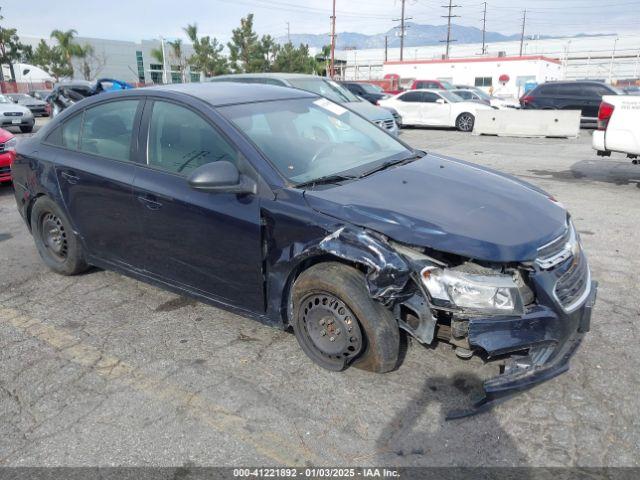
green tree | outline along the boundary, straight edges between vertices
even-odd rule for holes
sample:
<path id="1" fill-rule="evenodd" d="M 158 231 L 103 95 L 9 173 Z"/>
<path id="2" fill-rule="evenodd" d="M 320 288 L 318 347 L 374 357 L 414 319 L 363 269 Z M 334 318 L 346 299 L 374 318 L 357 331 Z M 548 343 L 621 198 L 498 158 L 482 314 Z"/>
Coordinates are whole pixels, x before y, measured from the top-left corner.
<path id="1" fill-rule="evenodd" d="M 203 73 L 207 77 L 225 74 L 229 72 L 229 67 L 227 59 L 222 54 L 224 46 L 218 42 L 216 38 L 211 39 L 209 36 L 199 37 L 196 23 L 188 25 L 183 29 L 192 43 L 194 52 L 188 59 L 189 64 L 195 69 Z"/>
<path id="2" fill-rule="evenodd" d="M 318 63 L 315 58 L 309 56 L 309 46 L 302 44 L 296 48 L 290 41 L 279 49 L 272 66 L 272 70 L 276 72 L 303 73 L 310 74 L 317 73 Z"/>
<path id="3" fill-rule="evenodd" d="M 74 74 L 73 57 L 78 57 L 82 55 L 82 47 L 75 43 L 74 39 L 77 34 L 77 30 L 71 29 L 64 31 L 56 29 L 52 31 L 50 37 L 57 41 L 60 52 L 64 59 L 70 71 L 69 77 L 73 77 Z"/>
<path id="4" fill-rule="evenodd" d="M 43 40 L 40 41 L 35 50 L 33 51 L 30 62 L 31 63 L 43 69 L 57 80 L 63 77 L 69 77 L 74 73 L 69 67 L 59 46 L 51 47 Z"/>
<path id="5" fill-rule="evenodd" d="M 278 51 L 279 47 L 273 38 L 269 35 L 259 38 L 253 27 L 254 14 L 250 14 L 243 18 L 242 17 L 240 26 L 232 31 L 232 39 L 227 45 L 230 51 L 229 58 L 231 70 L 237 73 L 241 73 L 264 72 L 269 71 Z"/>
<path id="6" fill-rule="evenodd" d="M 20 43 L 16 28 L 4 28 L 0 27 L 0 65 L 8 64 L 10 71 L 12 81 L 16 81 L 14 66 L 14 63 L 18 62 L 24 59 L 25 52 L 28 52 L 28 47 Z M 4 80 L 2 70 L 0 66 L 0 80 Z M 5 19 L 0 15 L 0 21 Z"/>
<path id="7" fill-rule="evenodd" d="M 167 42 L 170 48 L 169 56 L 170 60 L 170 70 L 173 71 L 175 67 L 178 71 L 182 82 L 185 82 L 185 75 L 187 63 L 185 58 L 183 54 L 182 45 L 182 40 L 176 38 L 176 40 Z"/>

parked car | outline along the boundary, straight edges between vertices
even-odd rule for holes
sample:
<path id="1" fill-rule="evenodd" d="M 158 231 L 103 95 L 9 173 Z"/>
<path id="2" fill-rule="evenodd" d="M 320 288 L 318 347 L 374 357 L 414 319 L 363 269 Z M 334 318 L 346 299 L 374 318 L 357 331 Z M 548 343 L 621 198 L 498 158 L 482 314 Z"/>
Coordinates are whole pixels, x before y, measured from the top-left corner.
<path id="1" fill-rule="evenodd" d="M 592 143 L 599 156 L 610 156 L 612 152 L 624 153 L 630 158 L 634 159 L 634 163 L 638 163 L 637 159 L 640 154 L 640 96 L 623 96 L 616 95 L 612 96 L 604 96 L 599 109 L 597 130 L 593 134 Z"/>
<path id="2" fill-rule="evenodd" d="M 531 91 L 521 97 L 520 102 L 522 108 L 531 109 L 548 109 L 581 110 L 582 114 L 582 125 L 596 127 L 599 106 L 604 95 L 620 95 L 625 93 L 612 86 L 596 81 L 558 81 L 556 82 L 547 82 L 539 85 Z"/>
<path id="3" fill-rule="evenodd" d="M 33 90 L 28 92 L 29 95 L 36 99 L 41 100 L 46 102 L 48 97 L 52 92 L 54 90 Z"/>
<path id="4" fill-rule="evenodd" d="M 276 85 L 300 89 L 321 95 L 336 103 L 343 105 L 359 114 L 394 135 L 399 135 L 399 126 L 403 123 L 399 113 L 387 109 L 372 105 L 368 102 L 356 96 L 347 89 L 330 79 L 323 77 L 301 74 L 277 73 L 258 73 L 256 74 L 247 74 L 225 75 L 215 77 L 209 80 L 215 82 L 233 82 Z"/>
<path id="5" fill-rule="evenodd" d="M 500 109 L 513 108 L 520 108 L 519 104 L 516 99 L 511 100 L 488 95 L 488 94 L 481 90 L 477 89 L 453 89 L 451 92 L 457 95 L 466 101 L 470 101 L 488 105 L 494 108 Z"/>
<path id="6" fill-rule="evenodd" d="M 29 109 L 21 105 L 16 104 L 5 95 L 0 95 L 0 127 L 19 127 L 22 133 L 28 133 L 32 131 L 35 123 L 35 118 Z"/>
<path id="7" fill-rule="evenodd" d="M 414 80 L 411 85 L 410 90 L 423 89 L 449 90 L 453 90 L 455 88 L 450 82 L 442 80 Z"/>
<path id="8" fill-rule="evenodd" d="M 56 84 L 53 90 L 47 98 L 50 105 L 51 116 L 55 116 L 67 108 L 81 100 L 88 97 L 110 91 L 114 91 L 125 90 L 135 88 L 131 85 L 122 81 L 106 78 L 102 78 L 93 82 L 87 81 L 73 81 Z"/>
<path id="9" fill-rule="evenodd" d="M 15 157 L 15 150 L 17 142 L 13 134 L 4 129 L 0 129 L 0 183 L 10 182 L 12 180 L 11 171 L 11 166 Z"/>
<path id="10" fill-rule="evenodd" d="M 357 82 L 341 82 L 341 84 L 354 94 L 363 98 L 376 106 L 378 101 L 389 97 L 390 96 L 383 91 L 381 87 L 372 84 Z"/>
<path id="11" fill-rule="evenodd" d="M 503 373 L 485 383 L 486 396 L 476 407 L 480 409 L 564 372 L 589 325 L 596 290 L 576 231 L 566 210 L 543 190 L 507 175 L 476 165 L 415 150 L 342 105 L 307 91 L 265 85 L 230 83 L 190 84 L 148 88 L 94 96 L 66 110 L 34 136 L 19 143 L 13 169 L 16 201 L 45 265 L 63 275 L 79 274 L 94 264 L 282 328 L 292 328 L 303 351 L 317 364 L 334 372 L 352 366 L 383 373 L 395 369 L 399 361 L 401 329 L 425 345 L 440 341 L 451 343 L 462 358 L 472 355 L 502 364 Z"/>
<path id="12" fill-rule="evenodd" d="M 477 111 L 492 108 L 483 104 L 464 100 L 450 91 L 444 90 L 411 90 L 385 100 L 380 101 L 380 105 L 393 108 L 399 112 L 403 119 L 403 125 L 421 126 L 454 127 L 463 132 L 471 132 L 474 126 Z"/>
<path id="13" fill-rule="evenodd" d="M 41 100 L 36 99 L 29 95 L 21 93 L 13 94 L 9 94 L 9 93 L 4 95 L 15 103 L 23 106 L 29 109 L 34 116 L 49 116 L 49 111 L 48 104 Z"/>

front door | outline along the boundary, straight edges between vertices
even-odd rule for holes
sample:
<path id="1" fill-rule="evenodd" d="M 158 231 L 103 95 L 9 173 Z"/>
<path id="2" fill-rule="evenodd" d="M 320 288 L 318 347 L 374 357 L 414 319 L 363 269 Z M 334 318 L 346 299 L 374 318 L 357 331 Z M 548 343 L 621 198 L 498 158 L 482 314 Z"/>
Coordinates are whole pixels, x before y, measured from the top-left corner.
<path id="1" fill-rule="evenodd" d="M 423 124 L 431 126 L 449 126 L 450 113 L 451 109 L 451 105 L 438 94 L 431 92 L 423 92 L 422 95 L 421 111 L 423 122 Z"/>
<path id="2" fill-rule="evenodd" d="M 135 263 L 138 257 L 136 234 L 138 229 L 133 200 L 132 190 L 135 167 L 132 160 L 134 146 L 132 139 L 136 137 L 138 120 L 140 115 L 140 100 L 128 99 L 102 103 L 80 112 L 66 121 L 47 138 L 47 142 L 60 147 L 56 156 L 56 175 L 62 197 L 70 218 L 79 234 L 89 255 L 114 263 L 129 266 Z"/>
<path id="3" fill-rule="evenodd" d="M 148 124 L 146 165 L 139 165 L 134 184 L 134 193 L 145 250 L 144 260 L 145 270 L 160 280 L 183 289 L 257 312 L 264 311 L 261 246 L 260 205 L 258 196 L 241 196 L 229 193 L 211 193 L 193 190 L 187 182 L 188 174 L 201 165 L 221 160 L 239 163 L 240 154 L 211 123 L 198 113 L 185 106 L 165 101 L 154 101 L 150 106 L 151 110 L 143 124 Z"/>

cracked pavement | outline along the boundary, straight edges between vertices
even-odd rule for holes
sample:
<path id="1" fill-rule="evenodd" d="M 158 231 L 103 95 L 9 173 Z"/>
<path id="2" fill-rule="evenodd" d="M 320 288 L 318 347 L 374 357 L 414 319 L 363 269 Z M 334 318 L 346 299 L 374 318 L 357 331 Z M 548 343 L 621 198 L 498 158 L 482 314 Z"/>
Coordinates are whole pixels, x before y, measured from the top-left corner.
<path id="1" fill-rule="evenodd" d="M 462 361 L 445 345 L 428 348 L 412 343 L 399 370 L 382 376 L 351 369 L 341 374 L 324 371 L 307 360 L 292 335 L 107 271 L 94 270 L 77 277 L 60 277 L 46 270 L 18 213 L 10 186 L 0 188 L 0 466 L 232 466 L 236 465 L 543 466 L 640 466 L 640 397 L 640 352 L 636 343 L 640 334 L 639 257 L 635 256 L 640 216 L 640 168 L 621 156 L 600 160 L 590 148 L 590 131 L 575 140 L 477 137 L 450 131 L 405 129 L 402 139 L 417 147 L 479 163 L 516 175 L 549 191 L 571 211 L 600 287 L 590 332 L 573 361 L 571 371 L 479 416 L 446 423 L 445 411 L 467 404 L 481 379 L 496 372 L 476 359 Z"/>

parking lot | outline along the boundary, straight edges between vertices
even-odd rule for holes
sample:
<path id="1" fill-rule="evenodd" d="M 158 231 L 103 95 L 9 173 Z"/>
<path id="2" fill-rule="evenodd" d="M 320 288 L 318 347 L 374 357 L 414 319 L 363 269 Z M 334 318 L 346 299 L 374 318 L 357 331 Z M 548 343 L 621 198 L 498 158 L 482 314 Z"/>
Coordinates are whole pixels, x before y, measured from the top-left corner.
<path id="1" fill-rule="evenodd" d="M 548 191 L 571 211 L 600 287 L 590 333 L 574 359 L 570 372 L 479 416 L 453 421 L 443 419 L 449 409 L 467 404 L 484 376 L 496 373 L 476 359 L 460 361 L 446 344 L 430 348 L 412 343 L 399 370 L 381 376 L 354 369 L 335 374 L 318 368 L 302 353 L 293 335 L 110 272 L 97 270 L 75 277 L 59 277 L 46 269 L 16 208 L 11 187 L 0 188 L 0 465 L 41 466 L 151 465 L 172 466 L 304 465 L 473 466 L 640 466 L 640 350 L 636 342 L 640 334 L 640 314 L 638 236 L 640 221 L 640 168 L 621 155 L 600 160 L 591 149 L 591 132 L 583 130 L 579 139 L 535 139 L 479 137 L 446 130 L 405 129 L 401 137 L 412 146 L 482 164 L 515 175 Z"/>

